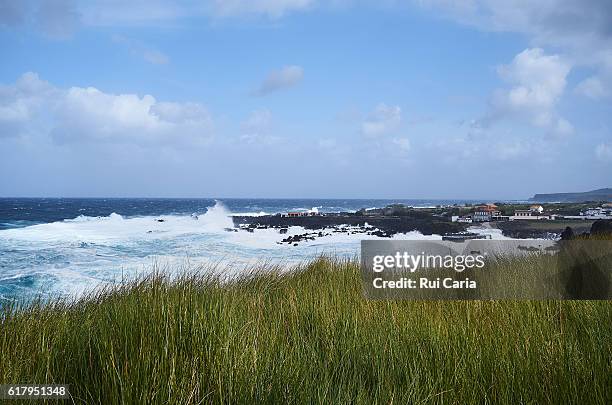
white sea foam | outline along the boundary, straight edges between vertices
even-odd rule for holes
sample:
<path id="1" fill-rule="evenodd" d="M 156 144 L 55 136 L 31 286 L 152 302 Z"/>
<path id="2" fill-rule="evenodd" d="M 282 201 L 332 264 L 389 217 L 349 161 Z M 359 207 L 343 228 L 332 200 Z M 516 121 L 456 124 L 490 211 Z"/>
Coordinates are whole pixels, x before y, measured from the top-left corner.
<path id="1" fill-rule="evenodd" d="M 208 208 L 207 212 L 201 217 L 199 219 L 202 223 L 205 230 L 209 232 L 222 231 L 226 228 L 233 228 L 233 222 L 231 217 L 231 213 L 221 202 L 217 201 L 213 207 Z"/>
<path id="2" fill-rule="evenodd" d="M 80 216 L 73 219 L 12 229 L 0 230 L 0 239 L 5 239 L 46 242 L 58 242 L 62 241 L 91 243 L 109 242 L 125 240 L 160 238 L 171 238 L 186 234 L 199 233 L 216 233 L 223 232 L 224 228 L 232 228 L 233 224 L 230 212 L 218 201 L 214 206 L 209 208 L 205 214 L 200 216 L 188 216 L 168 215 L 125 218 L 115 213 L 105 217 L 94 217 Z"/>
<path id="3" fill-rule="evenodd" d="M 502 230 L 496 228 L 492 228 L 476 226 L 467 227 L 467 231 L 475 233 L 479 235 L 483 235 L 490 236 L 492 240 L 511 240 L 512 238 L 503 235 Z"/>
<path id="4" fill-rule="evenodd" d="M 61 222 L 86 222 L 98 220 L 114 220 L 116 221 L 123 220 L 122 216 L 118 214 L 113 212 L 108 216 L 100 216 L 94 217 L 82 215 L 79 215 L 78 217 L 71 219 L 67 219 Z"/>

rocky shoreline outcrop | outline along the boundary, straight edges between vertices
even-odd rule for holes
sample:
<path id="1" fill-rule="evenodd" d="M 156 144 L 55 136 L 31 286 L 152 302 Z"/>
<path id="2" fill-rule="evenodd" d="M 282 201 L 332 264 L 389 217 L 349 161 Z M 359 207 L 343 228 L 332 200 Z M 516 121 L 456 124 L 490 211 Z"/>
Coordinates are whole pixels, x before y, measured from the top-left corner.
<path id="1" fill-rule="evenodd" d="M 302 227 L 309 232 L 297 235 L 287 236 L 279 242 L 294 245 L 298 243 L 330 235 L 335 233 L 344 234 L 361 234 L 382 237 L 391 237 L 396 234 L 417 231 L 425 235 L 437 234 L 442 235 L 448 233 L 464 231 L 467 227 L 463 224 L 454 223 L 442 218 L 432 216 L 418 217 L 407 215 L 402 216 L 373 213 L 364 214 L 359 212 L 356 213 L 338 213 L 321 215 L 290 217 L 280 215 L 252 216 L 233 216 L 234 228 L 252 232 L 256 229 L 266 229 L 273 228 L 278 230 L 280 234 L 286 234 L 289 227 L 296 226 Z"/>

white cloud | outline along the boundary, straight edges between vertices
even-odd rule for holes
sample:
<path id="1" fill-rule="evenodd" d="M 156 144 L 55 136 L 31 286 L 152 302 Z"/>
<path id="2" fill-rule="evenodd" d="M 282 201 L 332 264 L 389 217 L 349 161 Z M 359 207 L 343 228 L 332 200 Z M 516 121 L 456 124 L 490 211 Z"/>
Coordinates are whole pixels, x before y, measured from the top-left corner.
<path id="1" fill-rule="evenodd" d="M 53 137 L 62 142 L 79 141 L 108 141 L 122 143 L 131 143 L 148 144 L 161 143 L 170 144 L 199 143 L 207 141 L 212 134 L 212 120 L 206 109 L 202 105 L 194 103 L 179 103 L 159 102 L 151 95 L 140 96 L 133 94 L 124 94 L 116 95 L 104 93 L 94 87 L 84 88 L 73 87 L 66 92 L 57 107 L 57 115 L 61 121 L 52 131 Z"/>
<path id="2" fill-rule="evenodd" d="M 461 23 L 471 25 L 486 31 L 500 31 L 517 32 L 527 35 L 534 46 L 553 46 L 561 50 L 571 58 L 573 64 L 593 67 L 605 75 L 612 75 L 612 8 L 609 0 L 543 0 L 539 1 L 525 0 L 416 0 L 421 5 L 434 8 L 451 18 Z M 612 86 L 612 80 L 601 83 L 609 90 Z"/>
<path id="3" fill-rule="evenodd" d="M 607 96 L 608 93 L 602 81 L 599 77 L 593 76 L 580 82 L 576 87 L 576 92 L 590 98 L 597 100 Z"/>
<path id="4" fill-rule="evenodd" d="M 595 149 L 595 155 L 600 161 L 605 162 L 612 162 L 612 144 L 608 143 L 602 143 L 598 145 L 597 145 Z"/>
<path id="5" fill-rule="evenodd" d="M 18 136 L 29 133 L 32 130 L 33 122 L 48 101 L 56 98 L 57 90 L 47 82 L 40 80 L 37 74 L 29 72 L 21 76 L 14 85 L 5 86 L 0 84 L 0 137 L 11 137 Z"/>
<path id="6" fill-rule="evenodd" d="M 544 0 L 540 1 L 522 0 L 417 0 L 422 5 L 437 8 L 450 17 L 462 23 L 472 25 L 484 30 L 520 32 L 531 35 L 537 43 L 561 46 L 578 46 L 587 42 L 610 40 L 612 33 L 609 29 L 612 24 L 612 11 L 608 0 Z"/>
<path id="7" fill-rule="evenodd" d="M 240 16 L 251 16 L 277 19 L 293 12 L 306 11 L 318 1 L 314 0 L 207 0 L 203 1 L 181 0 L 132 0 L 128 1 L 116 0 L 84 1 L 72 0 L 0 0 L 0 26 L 18 27 L 26 25 L 34 28 L 53 38 L 62 39 L 70 37 L 79 25 L 92 26 L 116 27 L 153 26 L 158 27 L 164 24 L 173 24 L 180 20 L 194 17 L 211 18 L 230 18 Z"/>
<path id="8" fill-rule="evenodd" d="M 367 136 L 378 136 L 390 133 L 398 128 L 401 123 L 401 108 L 398 106 L 388 106 L 384 103 L 380 103 L 373 112 L 371 112 L 361 126 L 362 133 Z"/>
<path id="9" fill-rule="evenodd" d="M 573 131 L 572 125 L 565 119 L 557 114 L 555 108 L 566 87 L 566 78 L 571 68 L 570 64 L 558 55 L 546 55 L 542 49 L 538 48 L 524 50 L 515 56 L 511 64 L 498 67 L 499 76 L 513 86 L 509 89 L 496 91 L 492 97 L 490 110 L 482 123 L 486 125 L 495 121 L 512 117 L 525 120 L 531 124 L 544 129 L 551 135 L 562 136 L 570 135 Z"/>
<path id="10" fill-rule="evenodd" d="M 212 118 L 204 106 L 196 103 L 159 102 L 151 95 L 139 96 L 135 94 L 109 94 L 92 87 L 85 88 L 73 87 L 66 89 L 57 88 L 41 80 L 33 73 L 26 73 L 13 85 L 0 88 L 0 135 L 19 135 L 26 133 L 32 134 L 32 126 L 37 127 L 45 135 L 49 135 L 59 143 L 82 142 L 97 142 L 130 143 L 143 145 L 160 144 L 175 146 L 186 144 L 203 144 L 211 138 L 213 130 Z"/>
<path id="11" fill-rule="evenodd" d="M 412 145 L 410 139 L 404 136 L 399 136 L 400 129 L 402 122 L 402 112 L 400 106 L 390 106 L 384 103 L 379 103 L 373 111 L 369 113 L 361 124 L 361 130 L 369 152 L 377 153 L 390 158 L 397 158 L 406 162 L 407 152 L 411 151 Z"/>
<path id="12" fill-rule="evenodd" d="M 261 96 L 283 89 L 295 86 L 303 79 L 304 73 L 302 67 L 293 65 L 283 67 L 279 70 L 272 71 L 262 83 L 259 88 L 255 91 L 255 95 Z"/>
<path id="13" fill-rule="evenodd" d="M 518 84 L 510 93 L 511 101 L 519 106 L 528 106 L 538 108 L 550 108 L 563 92 L 566 84 L 566 77 L 571 67 L 557 55 L 545 55 L 541 48 L 525 49 L 515 57 L 510 65 L 499 66 L 498 71 L 499 75 L 509 82 Z"/>
<path id="14" fill-rule="evenodd" d="M 314 4 L 314 0 L 214 0 L 214 13 L 219 16 L 254 15 L 264 15 L 271 18 L 278 18 L 290 12 L 305 10 Z"/>

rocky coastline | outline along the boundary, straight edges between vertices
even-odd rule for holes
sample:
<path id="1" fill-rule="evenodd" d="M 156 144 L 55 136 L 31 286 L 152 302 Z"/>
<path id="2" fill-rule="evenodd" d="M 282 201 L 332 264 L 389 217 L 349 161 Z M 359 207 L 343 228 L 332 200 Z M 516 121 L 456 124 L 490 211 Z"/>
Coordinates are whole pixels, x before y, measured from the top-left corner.
<path id="1" fill-rule="evenodd" d="M 467 228 L 465 224 L 454 223 L 445 218 L 431 215 L 413 214 L 406 212 L 402 215 L 391 215 L 380 210 L 362 211 L 354 213 L 342 212 L 290 217 L 279 214 L 259 216 L 233 216 L 234 229 L 252 232 L 256 229 L 277 229 L 280 234 L 286 234 L 289 227 L 298 226 L 307 230 L 303 234 L 287 236 L 278 243 L 293 245 L 305 241 L 331 235 L 335 233 L 350 234 L 359 234 L 383 237 L 391 237 L 397 234 L 417 231 L 425 235 L 437 234 L 441 235 L 463 231 Z"/>
<path id="2" fill-rule="evenodd" d="M 453 217 L 474 211 L 474 206 L 441 206 L 425 208 L 410 207 L 399 204 L 395 204 L 383 208 L 363 209 L 356 212 L 321 213 L 305 212 L 257 216 L 232 216 L 234 227 L 227 231 L 240 231 L 253 232 L 257 229 L 276 229 L 280 235 L 287 234 L 290 227 L 302 227 L 305 231 L 300 234 L 288 234 L 277 243 L 293 245 L 334 234 L 360 234 L 385 238 L 390 238 L 397 234 L 403 234 L 413 231 L 417 231 L 424 235 L 436 234 L 451 239 L 456 238 L 461 239 L 469 235 L 468 228 L 480 225 L 476 223 L 453 222 Z M 594 221 L 583 219 L 563 219 L 551 221 L 542 220 L 502 221 L 494 221 L 486 222 L 486 227 L 499 229 L 504 236 L 519 239 L 558 239 L 566 228 L 570 227 L 576 235 L 588 234 Z M 546 206 L 546 210 L 563 215 L 574 215 L 589 204 L 571 205 L 555 204 Z M 500 204 L 500 209 L 507 213 L 522 208 L 520 205 Z"/>

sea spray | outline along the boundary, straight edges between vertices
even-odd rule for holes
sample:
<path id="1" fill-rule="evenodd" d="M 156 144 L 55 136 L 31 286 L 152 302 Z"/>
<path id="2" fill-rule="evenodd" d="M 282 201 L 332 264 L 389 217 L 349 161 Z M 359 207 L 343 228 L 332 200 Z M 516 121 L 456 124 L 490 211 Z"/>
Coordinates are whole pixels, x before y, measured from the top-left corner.
<path id="1" fill-rule="evenodd" d="M 232 228 L 234 225 L 231 216 L 231 212 L 219 201 L 215 201 L 215 205 L 213 207 L 209 207 L 204 215 L 199 217 L 199 221 L 203 223 L 204 230 L 211 232 L 212 231 L 222 231 L 226 228 Z"/>

